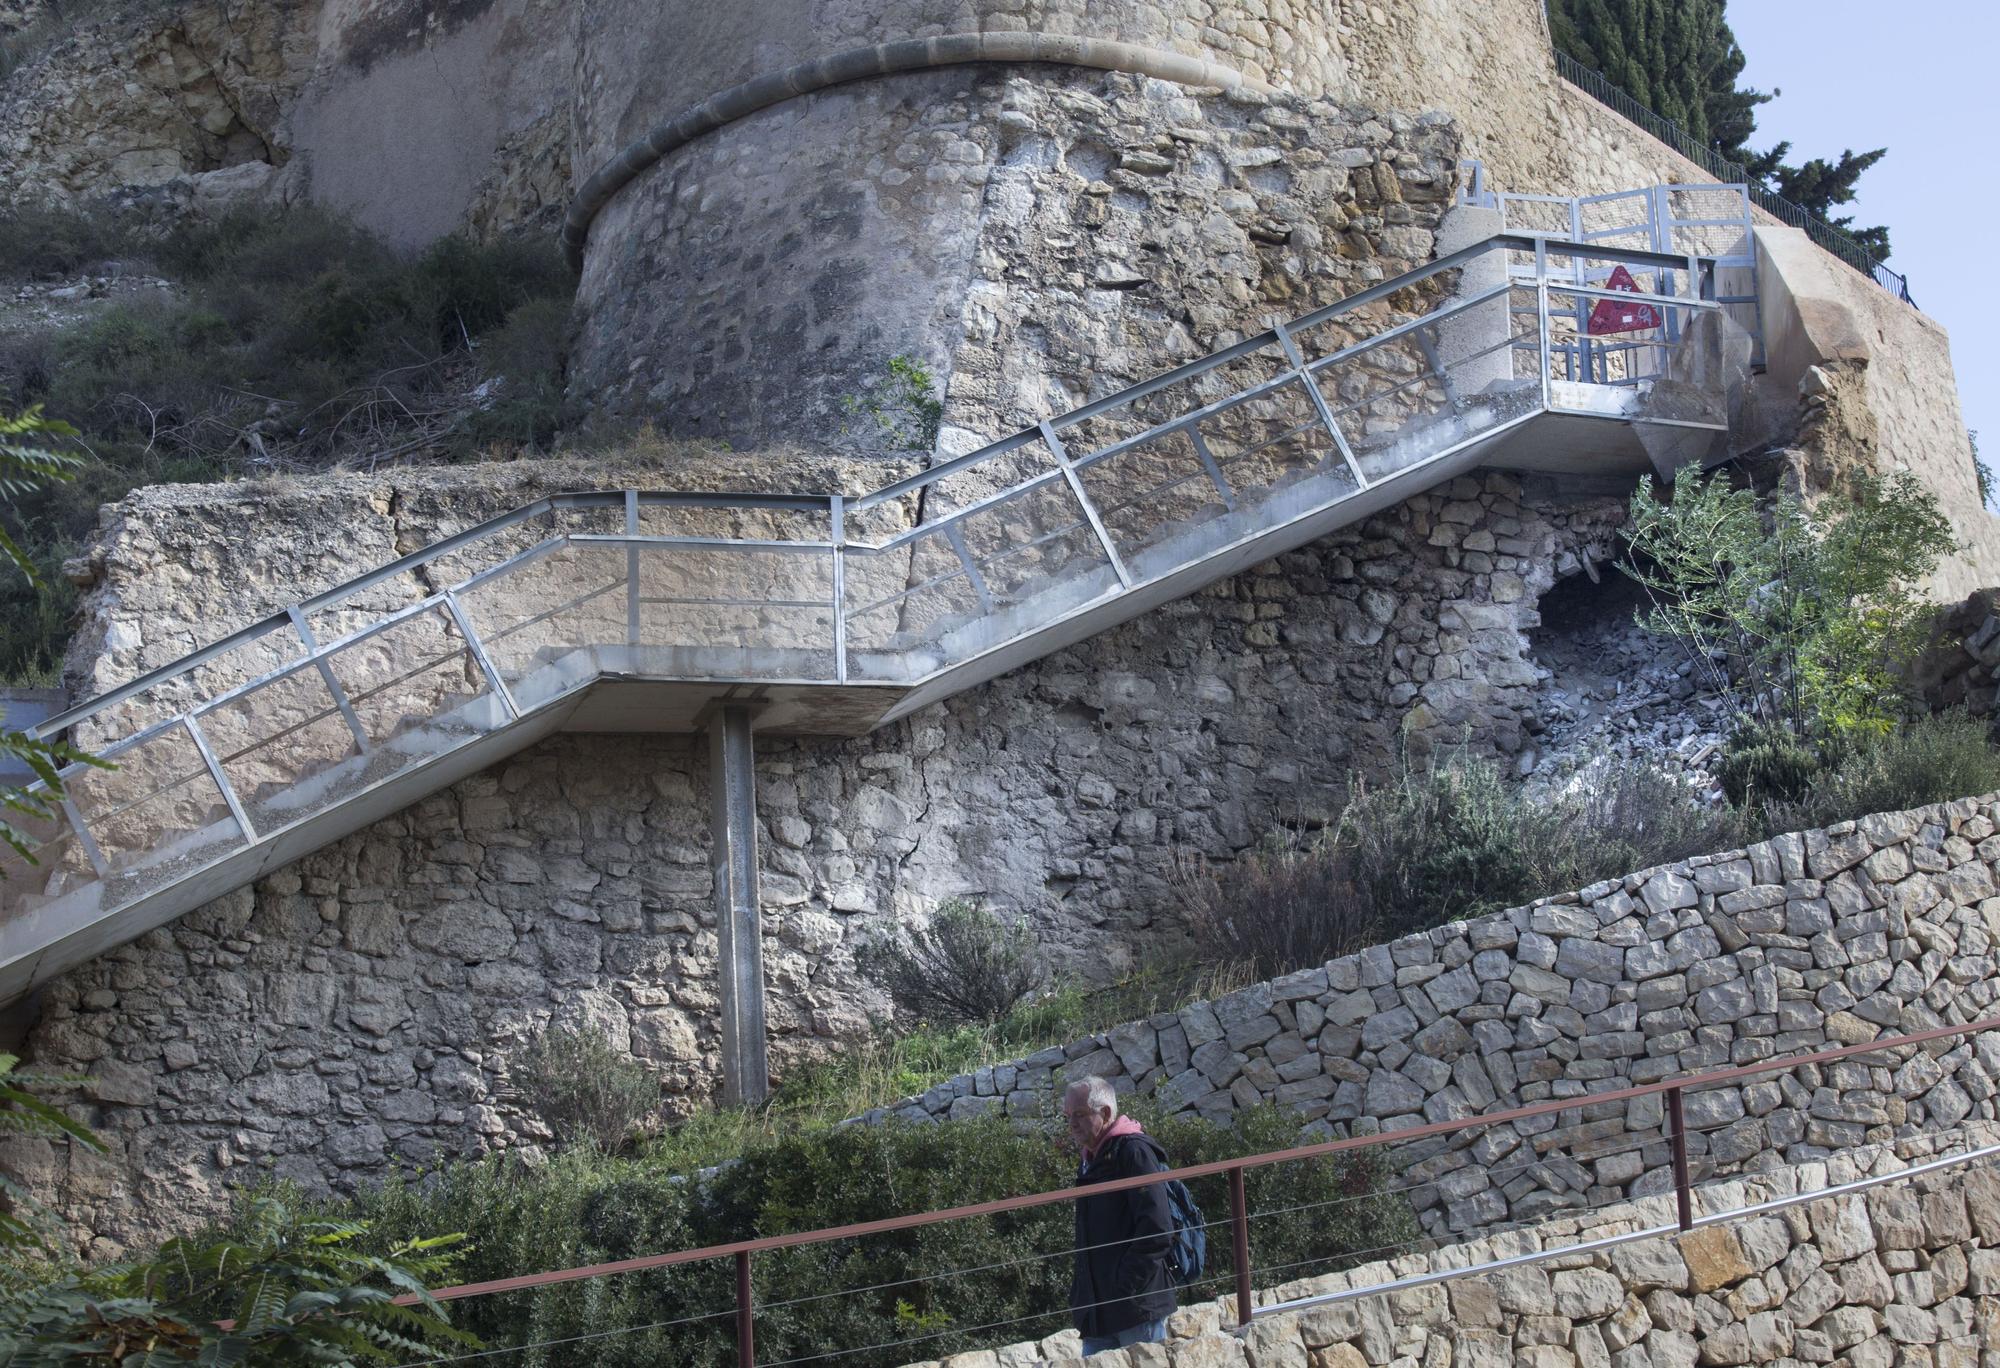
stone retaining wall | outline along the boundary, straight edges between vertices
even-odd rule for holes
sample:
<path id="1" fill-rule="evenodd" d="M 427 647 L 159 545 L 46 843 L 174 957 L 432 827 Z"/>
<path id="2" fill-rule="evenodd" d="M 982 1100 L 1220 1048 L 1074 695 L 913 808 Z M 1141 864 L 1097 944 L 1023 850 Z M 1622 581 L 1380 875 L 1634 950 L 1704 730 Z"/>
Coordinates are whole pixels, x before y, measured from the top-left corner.
<path id="1" fill-rule="evenodd" d="M 1759 1217 L 1405 1291 L 1257 1321 L 1248 1336 L 1233 1334 L 1234 1299 L 1194 1304 L 1171 1317 L 1168 1342 L 1092 1356 L 1090 1368 L 1380 1368 L 1389 1364 L 1446 1368 L 1688 1368 L 1699 1365 L 1841 1364 L 1848 1368 L 1989 1368 L 2000 1360 L 2000 1177 L 1989 1161 L 1795 1206 Z M 1505 1234 L 1273 1288 L 1256 1298 L 1263 1305 L 1475 1265 L 1672 1223 L 1671 1199 L 1649 1198 Z M 1932 1151 L 1921 1142 L 1892 1153 L 1881 1147 L 1706 1189 L 1696 1212 L 1720 1212 L 1897 1171 Z M 940 1368 L 1024 1368 L 1080 1362 L 1074 1330 L 1041 1341 L 953 1355 Z"/>
<path id="2" fill-rule="evenodd" d="M 859 740 L 763 739 L 758 746 L 767 968 L 775 1066 L 864 1037 L 890 1006 L 854 967 L 856 942 L 959 895 L 1028 914 L 1055 959 L 1079 973 L 1114 973 L 1180 937 L 1168 875 L 1177 846 L 1224 861 L 1282 820 L 1333 804 L 1350 771 L 1383 772 L 1399 734 L 1459 738 L 1512 757 L 1533 746 L 1543 691 L 1527 639 L 1540 593 L 1587 558 L 1608 559 L 1623 498 L 1495 476 L 1466 478 Z M 549 1021 L 592 1021 L 665 1076 L 676 1112 L 703 1105 L 719 1085 L 705 749 L 683 737 L 559 736 L 62 978 L 48 986 L 28 1051 L 40 1068 L 91 1075 L 89 1121 L 113 1146 L 109 1158 L 44 1156 L 33 1178 L 108 1251 L 207 1215 L 261 1162 L 315 1190 L 347 1190 L 384 1174 L 392 1154 L 423 1163 L 541 1140 L 509 1082 L 508 1056 Z M 715 482 L 721 488 L 830 488 L 879 476 L 816 459 L 707 454 L 699 472 L 679 468 L 671 451 L 648 463 L 543 463 L 141 491 L 116 507 L 101 544 L 75 567 L 94 589 L 71 662 L 75 697 L 113 686 L 352 573 L 560 489 Z M 369 606 L 385 611 L 433 591 L 432 576 L 409 575 L 369 590 Z"/>
<path id="3" fill-rule="evenodd" d="M 1426 1229 L 1453 1234 L 1663 1190 L 1671 1183 L 1661 1099 L 1591 1105 L 1590 1093 L 1987 1017 L 2000 993 L 2000 794 L 1863 820 L 1641 872 L 1471 922 L 1459 922 L 941 1084 L 889 1112 L 915 1118 L 1042 1114 L 1063 1082 L 1095 1073 L 1157 1099 L 1168 1110 L 1224 1119 L 1239 1108 L 1271 1102 L 1297 1110 L 1307 1136 L 1390 1131 L 1548 1100 L 1577 1099 L 1576 1109 L 1489 1129 L 1459 1142 L 1417 1141 L 1399 1151 Z M 1916 1055 L 1896 1067 L 1847 1061 L 1687 1095 L 1691 1151 L 1706 1176 L 1822 1160 L 1833 1152 L 1920 1129 L 1995 1118 L 2000 1039 L 1978 1038 Z"/>

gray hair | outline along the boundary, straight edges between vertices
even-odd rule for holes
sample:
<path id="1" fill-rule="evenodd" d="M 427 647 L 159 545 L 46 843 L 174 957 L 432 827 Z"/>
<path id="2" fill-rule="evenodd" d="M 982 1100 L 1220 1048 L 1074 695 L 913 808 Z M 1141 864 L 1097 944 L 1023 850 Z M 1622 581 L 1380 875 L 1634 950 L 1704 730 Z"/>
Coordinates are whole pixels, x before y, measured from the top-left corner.
<path id="1" fill-rule="evenodd" d="M 1065 1097 L 1081 1091 L 1084 1095 L 1085 1105 L 1090 1109 L 1108 1108 L 1114 1118 L 1118 1113 L 1118 1097 L 1114 1086 L 1101 1076 L 1093 1074 L 1071 1083 L 1065 1091 Z"/>

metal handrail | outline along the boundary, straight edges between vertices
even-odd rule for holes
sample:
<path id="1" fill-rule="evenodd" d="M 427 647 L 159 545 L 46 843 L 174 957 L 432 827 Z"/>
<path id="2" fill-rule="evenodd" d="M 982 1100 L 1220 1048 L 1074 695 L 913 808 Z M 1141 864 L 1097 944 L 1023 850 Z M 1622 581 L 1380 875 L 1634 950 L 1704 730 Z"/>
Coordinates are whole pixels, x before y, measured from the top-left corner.
<path id="1" fill-rule="evenodd" d="M 1745 167 L 1720 156 L 1711 148 L 1695 139 L 1673 121 L 1651 111 L 1603 75 L 1558 49 L 1553 53 L 1561 78 L 1722 180 L 1742 183 L 1758 206 L 1789 225 L 1803 229 L 1814 242 L 1862 274 L 1870 276 L 1889 293 L 1914 307 L 1906 276 L 1891 269 L 1835 225 L 1754 180 Z"/>
<path id="2" fill-rule="evenodd" d="M 1123 1178 L 905 1215 L 452 1286 L 428 1294 L 436 1301 L 460 1300 L 724 1258 L 734 1259 L 737 1269 L 739 1342 L 744 1368 L 751 1366 L 749 1261 L 755 1254 L 903 1231 L 944 1222 L 991 1216 L 1178 1181 L 1225 1175 L 1229 1180 L 1238 1324 L 1245 1327 L 1259 1316 L 1442 1280 L 1438 1273 L 1386 1287 L 1357 1289 L 1261 1308 L 1254 1306 L 1244 1174 L 1252 1169 L 1428 1139 L 1644 1097 L 1664 1097 L 1674 1177 L 1676 1223 L 1623 1237 L 1633 1239 L 1696 1229 L 1743 1213 L 1695 1215 L 1686 1141 L 1684 1094 L 1778 1072 L 2000 1029 L 2000 1016 L 1963 1025 L 1937 1028 L 1640 1085 L 1543 1102 L 1465 1118 L 1316 1143 Z M 1491 1268 L 1569 1254 L 1584 1246 L 1561 1246 L 1536 1255 L 1497 1261 Z M 1760 1205 L 1774 1209 L 1831 1194 L 1817 1191 Z M 2000 1152 L 2000 1147 L 1988 1147 L 1951 1159 L 1958 1163 Z M 1451 1277 L 1491 1270 L 1487 1265 L 1449 1271 Z M 1864 1183 L 1910 1176 L 1911 1169 Z M 422 1298 L 406 1294 L 396 1301 L 412 1305 Z"/>
<path id="3" fill-rule="evenodd" d="M 212 643 L 47 718 L 33 729 L 38 736 L 50 737 L 114 705 L 185 674 L 231 650 L 293 626 L 295 614 L 312 614 L 534 518 L 564 511 L 625 507 L 627 490 L 566 492 L 541 498 L 411 552 L 249 624 Z M 1295 335 L 1368 306 L 1409 287 L 1494 252 L 1536 252 L 1538 244 L 1553 255 L 1571 245 L 1573 255 L 1630 265 L 1685 269 L 1691 258 L 1679 254 L 1556 242 L 1511 232 L 1494 236 L 1299 317 L 1282 326 Z M 1119 390 L 1046 421 L 1059 432 L 1277 344 L 1280 331 L 1274 326 L 1184 365 Z M 885 503 L 1042 440 L 1038 424 L 870 492 L 845 499 L 848 515 Z M 716 509 L 755 509 L 827 513 L 837 495 L 809 493 L 726 493 L 641 490 L 636 493 L 640 506 Z M 848 537 L 842 546 L 862 551 L 893 549 L 944 520 L 935 520 L 875 543 Z M 991 503 L 1063 476 L 1057 469 L 1015 483 L 980 502 Z M 1673 305 L 1689 308 L 1715 307 L 1706 298 L 1670 298 Z M 800 544 L 787 540 L 756 541 L 761 548 Z M 1425 319 L 1443 318 L 1461 309 L 1456 304 Z M 1077 457 L 1077 466 L 1090 464 L 1097 452 Z M 1363 350 L 1383 338 L 1372 338 L 1348 350 Z M 1315 358 L 1314 370 L 1334 358 Z"/>

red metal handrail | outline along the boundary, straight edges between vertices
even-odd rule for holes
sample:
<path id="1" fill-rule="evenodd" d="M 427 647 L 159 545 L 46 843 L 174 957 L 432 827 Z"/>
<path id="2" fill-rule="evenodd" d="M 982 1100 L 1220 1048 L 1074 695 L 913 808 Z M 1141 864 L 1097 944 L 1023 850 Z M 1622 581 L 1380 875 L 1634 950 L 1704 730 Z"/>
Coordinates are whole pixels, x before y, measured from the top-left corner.
<path id="1" fill-rule="evenodd" d="M 1252 1313 L 1247 1205 L 1243 1196 L 1243 1175 L 1247 1169 L 1451 1134 L 1599 1104 L 1665 1094 L 1680 1229 L 1693 1229 L 1692 1190 L 1687 1159 L 1683 1094 L 1764 1074 L 2000 1029 L 2000 1016 L 1960 1026 L 1944 1027 L 1647 1084 L 1525 1106 L 1469 1118 L 1323 1142 L 1098 1183 L 889 1218 L 455 1286 L 429 1294 L 438 1302 L 497 1294 L 595 1277 L 616 1275 L 733 1256 L 737 1274 L 737 1322 L 742 1366 L 751 1368 L 753 1306 L 750 1290 L 750 1259 L 755 1253 L 894 1232 L 936 1223 L 1004 1213 L 1167 1182 L 1227 1174 L 1229 1182 L 1239 1324 L 1249 1325 Z M 395 1301 L 408 1305 L 421 1299 L 404 1295 Z"/>

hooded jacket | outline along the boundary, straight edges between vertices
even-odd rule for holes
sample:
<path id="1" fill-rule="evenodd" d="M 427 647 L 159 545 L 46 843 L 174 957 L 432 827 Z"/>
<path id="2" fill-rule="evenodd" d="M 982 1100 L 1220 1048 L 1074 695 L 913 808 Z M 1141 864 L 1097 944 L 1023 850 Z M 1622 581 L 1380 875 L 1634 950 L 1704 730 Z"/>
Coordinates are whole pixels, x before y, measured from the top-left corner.
<path id="1" fill-rule="evenodd" d="M 1075 1257 L 1070 1303 L 1074 1323 L 1083 1336 L 1111 1336 L 1142 1323 L 1164 1318 L 1175 1309 L 1176 1297 L 1166 1261 L 1173 1243 L 1173 1219 L 1164 1183 L 1077 1199 L 1075 1213 Z M 1079 1167 L 1076 1183 L 1079 1187 L 1168 1169 L 1164 1149 L 1128 1118 L 1121 1117 Z"/>

